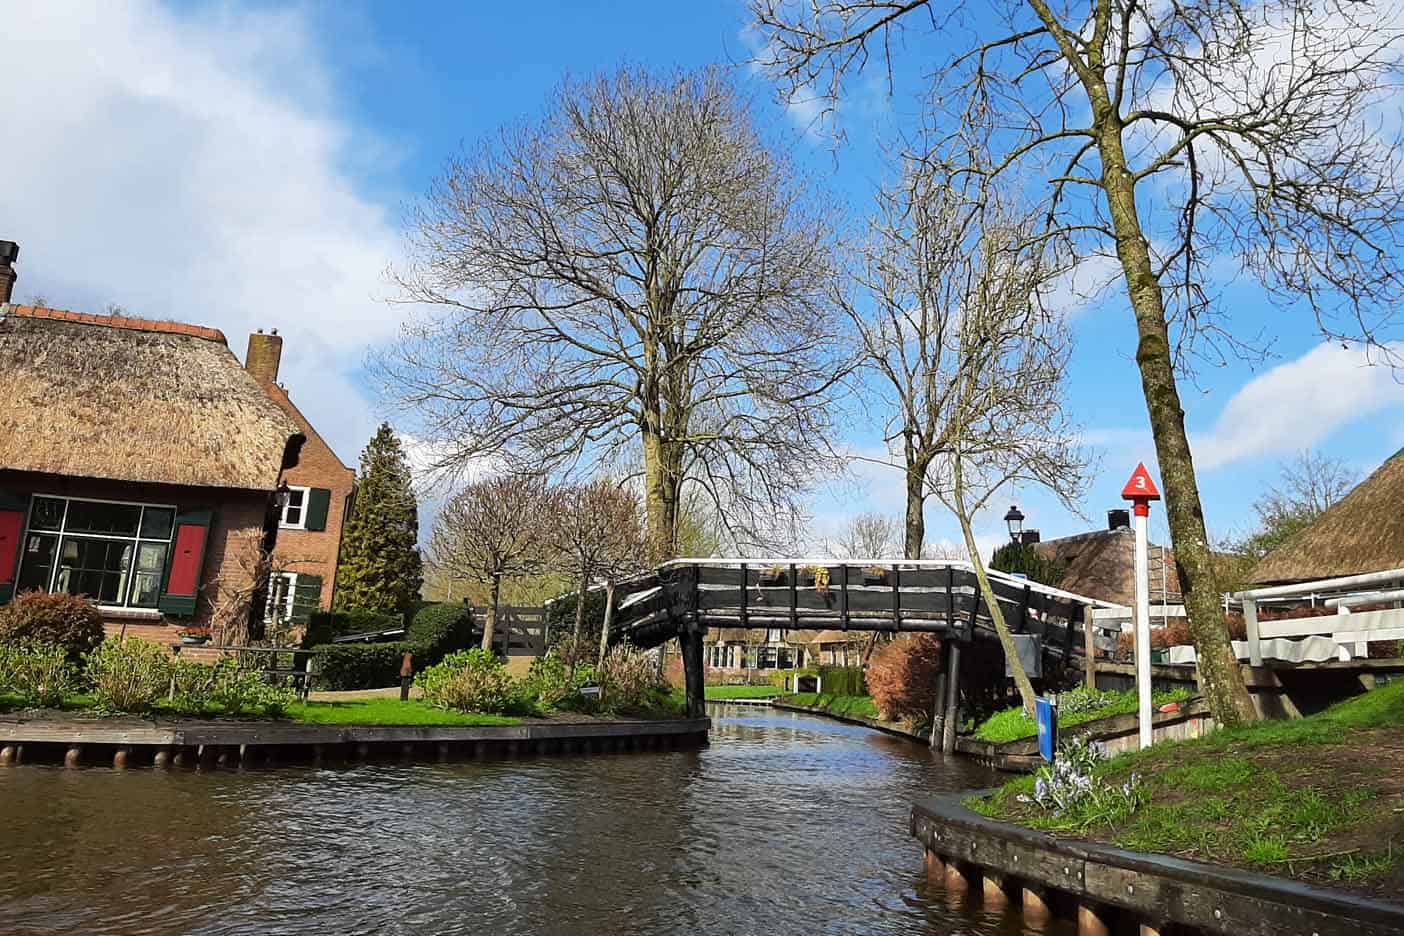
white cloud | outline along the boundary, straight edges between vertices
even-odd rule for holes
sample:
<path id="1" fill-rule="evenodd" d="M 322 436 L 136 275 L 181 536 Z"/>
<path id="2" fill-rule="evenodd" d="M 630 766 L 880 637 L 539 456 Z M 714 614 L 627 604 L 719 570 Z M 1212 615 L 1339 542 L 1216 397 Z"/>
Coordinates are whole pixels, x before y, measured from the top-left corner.
<path id="1" fill-rule="evenodd" d="M 346 167 L 381 158 L 385 147 L 362 136 L 330 107 L 335 91 L 311 25 L 302 14 L 226 6 L 178 15 L 150 0 L 99 4 L 50 0 L 5 5 L 0 57 L 6 64 L 0 95 L 5 144 L 0 150 L 0 236 L 21 242 L 17 300 L 41 293 L 54 305 L 100 312 L 109 300 L 140 316 L 177 319 L 220 327 L 240 356 L 248 331 L 276 326 L 286 339 L 283 380 L 308 416 L 345 459 L 351 462 L 376 425 L 353 377 L 367 345 L 392 334 L 398 318 L 382 301 L 382 272 L 394 258 L 399 241 L 383 207 L 362 195 Z"/>
<path id="2" fill-rule="evenodd" d="M 1297 359 L 1273 367 L 1248 382 L 1230 398 L 1209 432 L 1192 435 L 1191 442 L 1197 466 L 1203 469 L 1217 468 L 1250 458 L 1280 454 L 1316 445 L 1334 432 L 1383 409 L 1404 404 L 1404 389 L 1388 366 L 1371 366 L 1362 350 L 1324 342 Z"/>

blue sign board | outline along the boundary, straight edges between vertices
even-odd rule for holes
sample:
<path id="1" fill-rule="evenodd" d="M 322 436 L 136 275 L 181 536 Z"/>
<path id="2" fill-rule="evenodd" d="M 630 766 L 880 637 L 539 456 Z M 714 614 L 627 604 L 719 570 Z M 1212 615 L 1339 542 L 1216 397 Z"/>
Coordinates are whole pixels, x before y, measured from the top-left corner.
<path id="1" fill-rule="evenodd" d="M 1057 710 L 1055 700 L 1041 697 L 1036 699 L 1036 720 L 1039 751 L 1044 760 L 1052 763 L 1055 758 L 1057 743 Z"/>

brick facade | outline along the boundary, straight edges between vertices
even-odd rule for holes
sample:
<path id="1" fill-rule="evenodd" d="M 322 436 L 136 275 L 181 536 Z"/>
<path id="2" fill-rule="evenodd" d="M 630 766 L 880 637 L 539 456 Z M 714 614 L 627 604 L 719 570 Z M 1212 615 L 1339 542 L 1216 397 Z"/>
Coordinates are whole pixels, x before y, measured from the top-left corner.
<path id="1" fill-rule="evenodd" d="M 146 609 L 118 610 L 104 609 L 104 628 L 110 635 L 121 631 L 166 645 L 177 642 L 176 631 L 188 625 L 212 625 L 218 604 L 228 609 L 230 595 L 250 593 L 272 492 L 263 492 L 65 477 L 0 470 L 0 490 L 27 503 L 31 495 L 40 495 L 175 506 L 178 512 L 213 510 L 201 571 L 200 586 L 201 597 L 193 617 L 171 617 Z"/>
<path id="2" fill-rule="evenodd" d="M 324 530 L 310 530 L 284 526 L 279 529 L 272 567 L 285 573 L 318 575 L 322 582 L 318 605 L 325 610 L 330 610 L 334 598 L 341 539 L 355 484 L 355 471 L 344 464 L 292 401 L 286 388 L 277 383 L 282 351 L 282 338 L 275 333 L 250 335 L 245 367 L 283 411 L 301 427 L 306 437 L 298 464 L 284 472 L 283 480 L 291 487 L 330 491 Z"/>

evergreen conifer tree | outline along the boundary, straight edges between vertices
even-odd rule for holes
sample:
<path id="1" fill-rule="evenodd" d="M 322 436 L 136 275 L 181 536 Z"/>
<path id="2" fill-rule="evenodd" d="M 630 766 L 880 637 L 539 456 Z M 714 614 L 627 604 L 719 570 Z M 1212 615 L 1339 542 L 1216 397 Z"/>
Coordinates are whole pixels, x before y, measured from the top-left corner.
<path id="1" fill-rule="evenodd" d="M 406 454 L 391 426 L 383 423 L 362 453 L 353 508 L 342 542 L 335 603 L 337 610 L 367 610 L 406 615 L 414 610 L 422 583 L 422 562 L 418 547 L 417 505 Z"/>

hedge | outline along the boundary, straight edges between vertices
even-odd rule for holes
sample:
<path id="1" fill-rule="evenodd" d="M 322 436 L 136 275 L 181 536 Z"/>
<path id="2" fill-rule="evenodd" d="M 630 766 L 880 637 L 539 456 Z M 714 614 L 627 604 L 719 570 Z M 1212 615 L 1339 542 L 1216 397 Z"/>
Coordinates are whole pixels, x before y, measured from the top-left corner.
<path id="1" fill-rule="evenodd" d="M 469 605 L 461 603 L 425 604 L 415 615 L 407 630 L 407 641 L 417 647 L 415 665 L 417 671 L 437 663 L 450 653 L 469 648 L 475 644 L 473 610 Z"/>
<path id="2" fill-rule="evenodd" d="M 822 692 L 826 694 L 849 696 L 863 696 L 867 694 L 863 667 L 819 666 L 817 672 L 821 682 Z"/>
<path id="3" fill-rule="evenodd" d="M 402 627 L 404 623 L 400 616 L 371 611 L 352 610 L 331 612 L 319 611 L 310 614 L 303 642 L 304 648 L 328 644 L 338 637 L 350 634 L 392 630 Z"/>
<path id="4" fill-rule="evenodd" d="M 318 669 L 317 688 L 324 690 L 348 690 L 380 688 L 398 685 L 404 652 L 415 652 L 415 645 L 405 640 L 389 643 L 363 644 L 323 644 L 312 648 L 318 652 L 316 663 Z"/>

